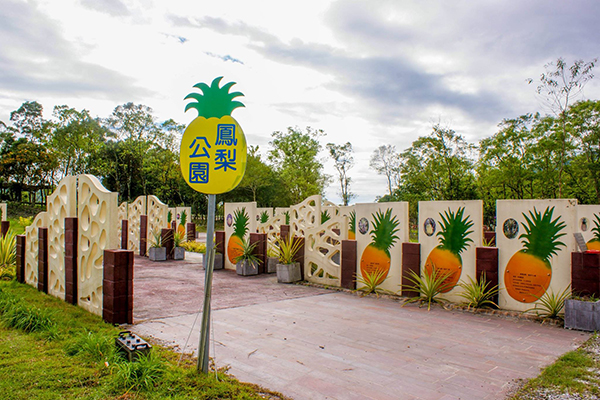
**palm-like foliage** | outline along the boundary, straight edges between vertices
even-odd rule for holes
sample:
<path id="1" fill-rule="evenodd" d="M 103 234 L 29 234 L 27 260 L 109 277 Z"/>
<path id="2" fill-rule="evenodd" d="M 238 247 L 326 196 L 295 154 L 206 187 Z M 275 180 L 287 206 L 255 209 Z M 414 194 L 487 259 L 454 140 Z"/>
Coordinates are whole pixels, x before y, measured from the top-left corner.
<path id="1" fill-rule="evenodd" d="M 285 264 L 290 264 L 294 263 L 297 252 L 299 251 L 302 245 L 300 240 L 289 239 L 287 240 L 280 240 L 278 243 L 278 247 L 275 248 L 274 252 L 280 263 Z"/>
<path id="2" fill-rule="evenodd" d="M 565 305 L 565 301 L 571 297 L 571 288 L 569 284 L 560 294 L 555 294 L 552 290 L 548 291 L 542 296 L 538 298 L 539 302 L 536 303 L 534 307 L 526 310 L 523 312 L 535 312 L 537 316 L 544 317 L 542 318 L 561 319 L 564 313 L 563 310 Z"/>
<path id="3" fill-rule="evenodd" d="M 369 273 L 367 273 L 363 276 L 356 276 L 355 282 L 364 285 L 356 290 L 362 292 L 363 295 L 367 295 L 373 293 L 377 295 L 377 297 L 381 294 L 395 294 L 388 290 L 382 288 L 379 286 L 389 278 L 382 279 L 385 275 L 385 271 L 377 269 Z"/>
<path id="4" fill-rule="evenodd" d="M 402 289 L 407 291 L 418 292 L 420 295 L 408 299 L 405 304 L 414 302 L 425 303 L 427 304 L 427 309 L 430 310 L 432 304 L 435 303 L 443 304 L 446 300 L 440 297 L 439 296 L 446 287 L 445 280 L 453 273 L 442 273 L 437 271 L 434 265 L 430 272 L 425 270 L 422 277 L 417 273 L 410 271 L 407 278 L 411 283 L 407 285 L 402 285 Z"/>
<path id="5" fill-rule="evenodd" d="M 14 277 L 16 262 L 16 234 L 11 230 L 3 237 L 0 237 L 0 279 L 11 279 Z"/>
<path id="6" fill-rule="evenodd" d="M 493 306 L 498 307 L 498 305 L 491 300 L 499 291 L 498 285 L 490 286 L 492 283 L 486 280 L 485 274 L 482 274 L 479 281 L 475 281 L 469 275 L 468 277 L 469 283 L 463 282 L 459 283 L 459 285 L 464 291 L 458 294 L 466 300 L 468 309 L 472 307 L 476 309 L 487 306 Z"/>

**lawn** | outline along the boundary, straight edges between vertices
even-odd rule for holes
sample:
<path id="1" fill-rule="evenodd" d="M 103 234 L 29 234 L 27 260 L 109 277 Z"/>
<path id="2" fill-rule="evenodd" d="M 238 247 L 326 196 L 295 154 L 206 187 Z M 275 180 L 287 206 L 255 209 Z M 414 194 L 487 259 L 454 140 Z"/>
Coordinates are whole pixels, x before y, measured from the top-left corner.
<path id="1" fill-rule="evenodd" d="M 223 371 L 206 375 L 197 373 L 194 359 L 186 356 L 178 367 L 180 355 L 155 345 L 150 356 L 133 363 L 127 361 L 115 351 L 114 340 L 121 329 L 103 322 L 100 318 L 54 297 L 43 294 L 29 286 L 11 281 L 0 281 L 0 399 L 7 399 L 233 399 L 278 399 L 284 397 L 255 386 L 238 382 Z"/>

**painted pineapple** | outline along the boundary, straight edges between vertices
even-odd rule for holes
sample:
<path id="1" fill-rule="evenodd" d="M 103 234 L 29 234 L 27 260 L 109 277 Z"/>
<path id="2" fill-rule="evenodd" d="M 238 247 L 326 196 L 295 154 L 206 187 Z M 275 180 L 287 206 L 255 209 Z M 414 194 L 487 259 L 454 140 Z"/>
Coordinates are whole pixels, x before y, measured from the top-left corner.
<path id="1" fill-rule="evenodd" d="M 360 268 L 362 277 L 366 278 L 367 276 L 382 273 L 381 277 L 376 284 L 379 284 L 385 280 L 389 272 L 391 261 L 390 249 L 399 238 L 396 234 L 399 230 L 399 223 L 395 216 L 392 217 L 392 209 L 387 209 L 385 213 L 378 211 L 372 215 L 373 219 L 373 228 L 369 231 L 372 241 L 365 249 L 362 254 L 360 260 Z"/>
<path id="2" fill-rule="evenodd" d="M 352 210 L 349 214 L 349 222 L 348 239 L 355 240 L 356 238 L 355 231 L 356 233 L 356 212 Z"/>
<path id="3" fill-rule="evenodd" d="M 245 207 L 243 207 L 234 211 L 234 217 L 233 222 L 234 228 L 234 232 L 230 238 L 227 247 L 227 253 L 229 261 L 233 264 L 236 264 L 236 259 L 241 255 L 242 251 L 243 242 L 244 238 L 248 231 L 249 217 L 246 211 Z"/>
<path id="4" fill-rule="evenodd" d="M 185 210 L 183 210 L 181 214 L 180 221 L 180 223 L 177 229 L 177 232 L 181 235 L 185 235 L 186 232 L 187 214 Z"/>
<path id="5" fill-rule="evenodd" d="M 444 282 L 442 292 L 446 293 L 456 286 L 461 275 L 462 269 L 462 262 L 461 253 L 474 241 L 468 237 L 473 231 L 469 229 L 473 226 L 473 222 L 468 217 L 463 217 L 465 208 L 461 207 L 455 213 L 449 209 L 441 215 L 440 230 L 437 234 L 438 238 L 440 244 L 430 252 L 425 262 L 425 269 L 428 274 L 432 274 L 435 268 L 436 274 L 449 275 Z"/>
<path id="6" fill-rule="evenodd" d="M 595 218 L 594 223 L 595 227 L 590 230 L 593 232 L 594 236 L 592 239 L 587 242 L 587 245 L 588 249 L 593 250 L 600 250 L 600 216 L 597 214 L 594 215 Z"/>
<path id="7" fill-rule="evenodd" d="M 262 211 L 260 215 L 260 223 L 263 224 L 268 222 L 269 218 L 269 213 L 266 211 Z"/>
<path id="8" fill-rule="evenodd" d="M 567 226 L 558 217 L 552 221 L 553 208 L 547 207 L 543 214 L 534 208 L 533 212 L 529 211 L 529 216 L 523 213 L 526 222 L 522 224 L 526 232 L 518 237 L 522 240 L 523 248 L 512 256 L 507 265 L 504 276 L 505 287 L 510 296 L 519 302 L 530 303 L 536 301 L 545 293 L 549 286 L 552 275 L 550 260 L 552 256 L 557 254 L 559 247 L 567 245 L 557 239 L 567 234 L 559 232 Z"/>

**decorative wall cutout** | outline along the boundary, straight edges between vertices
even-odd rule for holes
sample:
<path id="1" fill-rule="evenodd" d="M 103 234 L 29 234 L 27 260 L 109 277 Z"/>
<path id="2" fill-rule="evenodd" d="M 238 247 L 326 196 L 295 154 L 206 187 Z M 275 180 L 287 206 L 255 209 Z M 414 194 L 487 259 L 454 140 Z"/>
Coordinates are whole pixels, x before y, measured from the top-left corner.
<path id="1" fill-rule="evenodd" d="M 128 227 L 129 231 L 128 238 L 128 249 L 133 250 L 135 254 L 139 254 L 140 232 L 140 218 L 142 215 L 146 215 L 147 210 L 146 206 L 147 202 L 146 196 L 138 196 L 133 203 L 129 204 L 128 213 Z"/>
<path id="2" fill-rule="evenodd" d="M 116 220 L 118 216 L 118 194 L 110 192 L 103 187 L 98 179 L 91 175 L 78 175 L 78 217 L 79 221 L 78 288 L 78 304 L 83 308 L 97 315 L 102 315 L 103 253 L 105 249 L 116 249 L 118 244 Z"/>
<path id="3" fill-rule="evenodd" d="M 305 230 L 311 228 L 318 227 L 321 223 L 321 207 L 322 199 L 320 195 L 315 195 L 309 197 L 301 203 L 290 207 L 290 234 L 293 236 L 305 237 Z"/>
<path id="4" fill-rule="evenodd" d="M 73 176 L 67 176 L 60 181 L 53 194 L 47 197 L 48 247 L 48 294 L 64 299 L 65 297 L 65 262 L 64 258 L 65 244 L 64 230 L 65 218 L 76 216 L 77 177 Z"/>
<path id="5" fill-rule="evenodd" d="M 285 224 L 286 217 L 285 214 L 280 214 L 270 218 L 266 223 L 262 223 L 257 225 L 257 232 L 267 234 L 267 250 L 272 252 L 275 248 L 280 237 L 281 225 Z"/>
<path id="6" fill-rule="evenodd" d="M 600 205 L 577 205 L 577 217 L 574 231 L 582 233 L 587 245 L 588 249 L 600 250 Z"/>
<path id="7" fill-rule="evenodd" d="M 159 231 L 164 228 L 170 228 L 167 224 L 168 206 L 160 201 L 157 196 L 152 195 L 148 195 L 147 200 L 148 231 L 151 235 L 155 231 Z"/>
<path id="8" fill-rule="evenodd" d="M 31 225 L 25 228 L 26 241 L 25 274 L 25 282 L 33 287 L 37 288 L 38 280 L 38 252 L 39 248 L 38 233 L 38 228 L 43 227 L 47 227 L 47 212 L 40 212 L 34 219 Z"/>
<path id="9" fill-rule="evenodd" d="M 347 239 L 348 225 L 348 220 L 346 216 L 336 215 L 317 227 L 308 228 L 304 230 L 305 236 L 304 278 L 311 282 L 327 285 L 340 286 L 341 282 L 341 241 Z"/>

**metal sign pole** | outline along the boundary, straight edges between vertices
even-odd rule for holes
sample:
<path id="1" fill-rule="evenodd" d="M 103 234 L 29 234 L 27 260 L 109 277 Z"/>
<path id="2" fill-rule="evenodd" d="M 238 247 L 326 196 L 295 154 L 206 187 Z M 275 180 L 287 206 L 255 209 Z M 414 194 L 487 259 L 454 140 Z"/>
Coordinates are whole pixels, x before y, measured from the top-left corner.
<path id="1" fill-rule="evenodd" d="M 208 208 L 207 229 L 205 267 L 205 284 L 203 310 L 200 335 L 197 369 L 205 373 L 209 373 L 209 367 L 208 363 L 209 359 L 210 320 L 211 304 L 212 279 L 214 266 L 214 230 L 216 199 L 216 195 L 210 194 L 208 197 Z"/>

